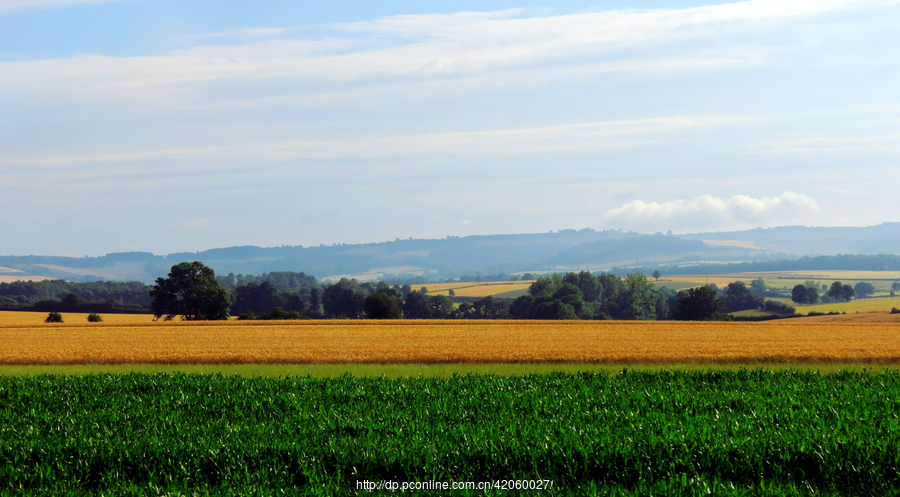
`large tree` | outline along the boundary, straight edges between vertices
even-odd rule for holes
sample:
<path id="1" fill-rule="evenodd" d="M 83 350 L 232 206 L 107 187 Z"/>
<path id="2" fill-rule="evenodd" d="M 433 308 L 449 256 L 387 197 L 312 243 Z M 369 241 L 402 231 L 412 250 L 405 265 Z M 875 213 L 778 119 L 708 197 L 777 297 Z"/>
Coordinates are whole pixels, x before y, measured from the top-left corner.
<path id="1" fill-rule="evenodd" d="M 157 279 L 156 284 L 150 292 L 152 298 L 151 309 L 156 318 L 165 315 L 173 317 L 181 314 L 185 320 L 228 320 L 231 302 L 228 293 L 217 281 L 213 270 L 200 262 L 195 261 L 190 263 L 186 262 L 173 266 L 167 277 Z"/>
<path id="2" fill-rule="evenodd" d="M 870 283 L 866 282 L 858 282 L 854 287 L 854 293 L 857 298 L 866 298 L 874 294 L 876 290 L 874 286 Z"/>
<path id="3" fill-rule="evenodd" d="M 799 284 L 792 288 L 791 300 L 799 305 L 804 305 L 807 301 L 808 293 L 808 289 L 804 284 Z"/>
<path id="4" fill-rule="evenodd" d="M 364 304 L 367 317 L 371 319 L 399 319 L 403 318 L 399 297 L 386 292 L 379 292 L 366 296 Z"/>
<path id="5" fill-rule="evenodd" d="M 357 319 L 365 316 L 365 303 L 366 293 L 360 286 L 357 280 L 342 278 L 339 282 L 328 286 L 324 289 L 322 299 L 326 317 L 331 318 Z"/>
<path id="6" fill-rule="evenodd" d="M 746 286 L 742 281 L 737 281 L 728 284 L 724 292 L 724 301 L 728 312 L 735 312 L 744 310 L 757 309 L 764 307 L 765 302 L 763 298 L 755 295 Z"/>
<path id="7" fill-rule="evenodd" d="M 701 321 L 722 319 L 725 309 L 725 305 L 723 301 L 719 299 L 716 290 L 709 286 L 701 286 L 703 287 L 692 288 L 678 292 L 677 297 L 677 303 L 674 313 L 674 319 L 688 321 Z"/>
<path id="8" fill-rule="evenodd" d="M 834 281 L 827 293 L 828 296 L 832 298 L 835 302 L 850 301 L 854 296 L 854 288 L 847 284 L 843 284 L 839 281 Z"/>

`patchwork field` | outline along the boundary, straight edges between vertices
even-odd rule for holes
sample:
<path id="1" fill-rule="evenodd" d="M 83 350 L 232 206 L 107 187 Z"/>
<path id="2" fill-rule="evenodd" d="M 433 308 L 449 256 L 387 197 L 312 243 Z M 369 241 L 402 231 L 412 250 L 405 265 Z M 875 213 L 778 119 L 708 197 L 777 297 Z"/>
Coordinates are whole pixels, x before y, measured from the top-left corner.
<path id="1" fill-rule="evenodd" d="M 872 283 L 877 290 L 884 291 L 889 289 L 893 281 L 900 281 L 900 272 L 895 271 L 804 271 L 764 272 L 698 275 L 678 275 L 670 276 L 664 274 L 660 281 L 661 285 L 667 282 L 673 283 L 698 285 L 715 284 L 721 288 L 734 281 L 742 281 L 749 285 L 755 279 L 762 278 L 770 288 L 788 289 L 807 280 L 811 280 L 830 285 L 834 281 L 840 281 L 847 284 L 854 285 L 862 280 Z"/>
<path id="2" fill-rule="evenodd" d="M 356 364 L 545 363 L 650 364 L 685 363 L 834 362 L 859 362 L 887 364 L 900 363 L 900 325 L 889 323 L 854 324 L 798 323 L 791 320 L 762 323 L 594 322 L 501 321 L 327 321 L 281 322 L 107 323 L 12 325 L 0 326 L 0 364 L 323 364 L 352 363 Z"/>

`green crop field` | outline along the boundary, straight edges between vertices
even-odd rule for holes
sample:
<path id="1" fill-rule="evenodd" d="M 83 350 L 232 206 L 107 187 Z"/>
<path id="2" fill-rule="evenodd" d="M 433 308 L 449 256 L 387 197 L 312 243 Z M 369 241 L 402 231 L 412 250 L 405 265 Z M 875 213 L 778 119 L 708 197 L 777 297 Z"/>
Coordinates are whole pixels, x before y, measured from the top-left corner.
<path id="1" fill-rule="evenodd" d="M 892 308 L 896 307 L 900 308 L 900 299 L 884 298 L 869 298 L 867 299 L 856 299 L 846 302 L 797 306 L 797 312 L 801 314 L 807 314 L 810 312 L 844 312 L 848 313 L 855 312 L 889 312 Z"/>
<path id="2" fill-rule="evenodd" d="M 517 480 L 553 482 L 549 495 L 657 495 L 714 493 L 718 495 L 883 494 L 900 492 L 900 372 L 819 374 L 814 372 L 743 370 L 731 372 L 644 372 L 561 374 L 509 377 L 475 375 L 446 378 L 252 378 L 212 375 L 0 376 L 0 491 L 10 494 L 203 495 L 322 495 L 385 494 L 360 490 L 362 482 L 493 482 Z M 471 490 L 452 495 L 517 495 L 522 492 Z"/>

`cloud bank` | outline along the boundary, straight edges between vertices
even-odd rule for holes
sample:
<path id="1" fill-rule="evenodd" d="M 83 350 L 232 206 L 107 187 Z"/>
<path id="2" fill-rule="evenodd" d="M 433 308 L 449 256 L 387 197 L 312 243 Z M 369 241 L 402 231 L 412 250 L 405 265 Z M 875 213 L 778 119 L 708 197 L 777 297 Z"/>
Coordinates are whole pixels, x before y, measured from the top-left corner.
<path id="1" fill-rule="evenodd" d="M 636 200 L 609 211 L 601 218 L 604 226 L 642 231 L 664 231 L 670 229 L 680 232 L 694 231 L 723 230 L 731 231 L 756 227 L 783 225 L 810 219 L 820 211 L 820 207 L 815 200 L 806 195 L 790 192 L 786 192 L 778 196 L 758 198 L 743 195 L 736 195 L 726 199 L 707 194 L 689 199 L 682 199 L 660 203 Z"/>

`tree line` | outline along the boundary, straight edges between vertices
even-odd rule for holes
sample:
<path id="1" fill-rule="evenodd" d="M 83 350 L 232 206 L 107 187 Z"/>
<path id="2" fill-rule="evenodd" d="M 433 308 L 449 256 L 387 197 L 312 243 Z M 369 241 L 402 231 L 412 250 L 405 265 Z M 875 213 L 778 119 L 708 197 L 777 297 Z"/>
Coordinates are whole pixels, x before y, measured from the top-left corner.
<path id="1" fill-rule="evenodd" d="M 814 281 L 809 280 L 792 288 L 791 300 L 799 305 L 808 304 L 842 302 L 847 302 L 855 298 L 867 298 L 875 294 L 876 289 L 870 282 L 858 282 L 854 287 L 839 281 L 833 282 L 830 286 L 826 284 L 820 284 Z M 890 291 L 891 298 L 900 290 L 900 282 L 894 281 Z"/>
<path id="2" fill-rule="evenodd" d="M 731 283 L 722 290 L 707 286 L 676 292 L 653 284 L 642 273 L 632 273 L 622 279 L 610 273 L 573 272 L 537 278 L 528 289 L 528 293 L 513 300 L 488 297 L 456 306 L 450 297 L 429 294 L 426 287 L 414 291 L 409 284 L 391 286 L 384 282 L 361 282 L 345 278 L 333 284 L 316 285 L 314 279 L 298 272 L 291 275 L 272 273 L 253 278 L 233 277 L 217 278 L 212 270 L 199 262 L 176 264 L 167 278 L 159 278 L 150 292 L 152 312 L 158 317 L 172 318 L 180 314 L 185 319 L 224 319 L 231 315 L 239 315 L 241 319 L 465 319 L 658 320 L 676 319 L 687 320 L 729 319 L 728 313 L 742 310 L 766 308 L 776 303 L 768 302 L 752 290 L 764 291 L 765 284 L 760 280 L 748 287 L 742 282 Z M 235 285 L 230 293 L 226 288 L 233 281 Z"/>
<path id="3" fill-rule="evenodd" d="M 654 284 L 641 273 L 630 273 L 623 278 L 611 273 L 575 272 L 536 277 L 525 295 L 512 299 L 488 297 L 456 305 L 451 297 L 430 294 L 425 286 L 415 290 L 410 284 L 389 284 L 385 282 L 359 282 L 353 279 L 342 279 L 335 283 L 323 284 L 314 277 L 301 272 L 274 272 L 257 275 L 238 275 L 216 276 L 213 270 L 198 262 L 173 265 L 168 277 L 156 279 L 156 284 L 105 282 L 75 283 L 57 280 L 0 284 L 0 308 L 54 312 L 151 312 L 159 318 L 218 319 L 239 316 L 243 319 L 477 319 L 684 320 L 729 319 L 728 313 L 749 309 L 764 309 L 790 315 L 793 309 L 763 298 L 769 293 L 762 279 L 754 280 L 749 286 L 737 281 L 720 290 L 713 285 L 676 292 Z"/>

